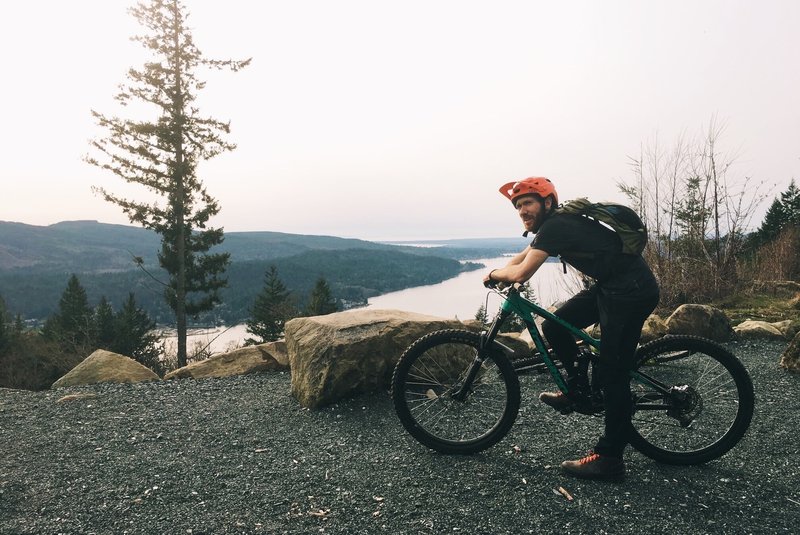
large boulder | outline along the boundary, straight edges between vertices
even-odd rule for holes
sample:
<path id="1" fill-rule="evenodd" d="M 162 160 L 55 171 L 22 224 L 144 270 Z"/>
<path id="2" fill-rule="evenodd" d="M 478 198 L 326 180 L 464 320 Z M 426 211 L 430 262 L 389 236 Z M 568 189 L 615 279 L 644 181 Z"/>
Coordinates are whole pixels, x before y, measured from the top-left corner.
<path id="1" fill-rule="evenodd" d="M 151 370 L 131 358 L 105 350 L 96 350 L 73 369 L 54 383 L 51 388 L 57 388 L 107 382 L 116 383 L 131 383 L 147 381 L 160 380 L 159 376 Z"/>
<path id="2" fill-rule="evenodd" d="M 782 320 L 784 321 L 775 322 L 771 324 L 779 330 L 784 336 L 787 340 L 792 340 L 797 333 L 800 332 L 800 321 L 790 320 Z"/>
<path id="3" fill-rule="evenodd" d="M 677 308 L 666 321 L 668 334 L 678 334 L 699 336 L 719 342 L 725 342 L 730 341 L 734 333 L 728 318 L 721 310 L 707 305 L 691 304 L 685 304 Z"/>
<path id="4" fill-rule="evenodd" d="M 744 339 L 785 339 L 784 333 L 774 325 L 765 321 L 751 320 L 747 320 L 734 327 L 734 331 L 739 338 Z"/>
<path id="5" fill-rule="evenodd" d="M 292 371 L 291 384 L 292 393 L 303 407 L 314 408 L 331 404 L 341 399 L 368 392 L 386 389 L 389 385 L 394 367 L 405 349 L 418 338 L 433 331 L 444 329 L 458 329 L 479 330 L 477 325 L 468 326 L 460 321 L 395 310 L 360 309 L 321 316 L 292 319 L 286 323 L 285 330 L 289 362 Z M 502 343 L 526 350 L 528 345 L 517 338 L 503 336 Z"/>
<path id="6" fill-rule="evenodd" d="M 800 333 L 797 333 L 787 348 L 782 355 L 779 364 L 779 366 L 793 372 L 800 373 Z"/>
<path id="7" fill-rule="evenodd" d="M 240 348 L 224 354 L 215 355 L 205 360 L 193 363 L 168 373 L 164 379 L 176 379 L 191 378 L 195 379 L 224 377 L 272 371 L 280 371 L 288 369 L 288 356 L 284 342 L 280 341 Z"/>
<path id="8" fill-rule="evenodd" d="M 665 321 L 657 315 L 651 314 L 646 320 L 642 329 L 640 340 L 641 345 L 659 338 L 667 334 L 668 330 Z"/>

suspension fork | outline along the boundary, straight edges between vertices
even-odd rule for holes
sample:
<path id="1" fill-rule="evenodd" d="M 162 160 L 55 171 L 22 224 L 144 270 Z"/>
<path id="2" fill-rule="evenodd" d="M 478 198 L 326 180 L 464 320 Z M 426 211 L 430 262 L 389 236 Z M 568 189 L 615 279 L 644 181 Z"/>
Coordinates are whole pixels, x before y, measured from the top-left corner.
<path id="1" fill-rule="evenodd" d="M 497 336 L 503 323 L 513 312 L 506 310 L 501 310 L 494 320 L 488 331 L 483 331 L 480 336 L 479 350 L 475 357 L 468 370 L 465 378 L 459 389 L 450 395 L 455 400 L 463 402 L 472 390 L 472 385 L 489 353 L 489 349 Z"/>

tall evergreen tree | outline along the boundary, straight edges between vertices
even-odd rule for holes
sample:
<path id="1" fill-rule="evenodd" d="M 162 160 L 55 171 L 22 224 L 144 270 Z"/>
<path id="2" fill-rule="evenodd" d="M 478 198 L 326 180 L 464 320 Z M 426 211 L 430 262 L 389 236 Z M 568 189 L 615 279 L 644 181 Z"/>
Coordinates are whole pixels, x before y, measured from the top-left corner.
<path id="1" fill-rule="evenodd" d="M 777 197 L 770 206 L 760 227 L 757 232 L 757 241 L 759 245 L 768 242 L 779 234 L 786 221 L 786 216 L 784 207 Z"/>
<path id="2" fill-rule="evenodd" d="M 5 303 L 1 295 L 0 297 L 0 357 L 3 356 L 10 345 L 11 339 L 11 330 L 8 324 L 8 315 Z"/>
<path id="3" fill-rule="evenodd" d="M 485 304 L 481 304 L 474 317 L 475 320 L 479 321 L 482 325 L 486 325 L 488 322 L 488 316 Z"/>
<path id="4" fill-rule="evenodd" d="M 326 315 L 337 311 L 338 307 L 336 302 L 332 295 L 330 288 L 326 280 L 321 276 L 316 282 L 309 299 L 306 311 L 306 314 L 310 316 L 321 315 Z"/>
<path id="5" fill-rule="evenodd" d="M 73 354 L 81 353 L 93 349 L 94 339 L 94 321 L 93 312 L 89 305 L 86 292 L 76 275 L 72 274 L 60 299 L 58 312 L 47 319 L 43 332 L 44 336 L 48 339 L 56 342 L 65 352 Z"/>
<path id="6" fill-rule="evenodd" d="M 792 180 L 787 190 L 781 193 L 779 198 L 775 198 L 769 208 L 760 227 L 755 234 L 756 245 L 762 245 L 776 238 L 783 230 L 789 226 L 800 227 L 800 190 L 797 188 L 794 180 Z"/>
<path id="7" fill-rule="evenodd" d="M 138 307 L 133 293 L 130 293 L 128 298 L 114 318 L 114 339 L 111 347 L 112 351 L 129 357 L 150 368 L 159 375 L 163 375 L 165 371 L 160 357 L 163 352 L 158 336 L 154 333 L 155 323 L 144 310 Z"/>
<path id="8" fill-rule="evenodd" d="M 195 74 L 198 68 L 229 69 L 236 72 L 250 61 L 223 61 L 206 59 L 195 45 L 187 21 L 186 6 L 179 0 L 150 0 L 138 4 L 129 11 L 147 30 L 147 34 L 134 37 L 153 57 L 141 68 L 128 70 L 128 80 L 116 97 L 123 106 L 140 102 L 152 107 L 155 117 L 142 120 L 109 116 L 93 111 L 98 124 L 109 132 L 107 137 L 91 142 L 102 160 L 89 156 L 87 162 L 116 174 L 127 182 L 141 185 L 163 199 L 163 203 L 137 201 L 117 196 L 102 188 L 96 189 L 106 200 L 119 206 L 132 222 L 157 232 L 163 238 L 158 262 L 170 274 L 165 297 L 176 316 L 178 365 L 186 365 L 187 316 L 195 316 L 220 302 L 219 291 L 227 283 L 224 274 L 230 255 L 209 253 L 210 249 L 223 241 L 223 230 L 208 227 L 209 219 L 219 212 L 219 205 L 208 193 L 197 175 L 197 164 L 236 147 L 222 137 L 229 132 L 229 124 L 200 115 L 195 101 L 204 84 Z"/>
<path id="9" fill-rule="evenodd" d="M 786 191 L 781 194 L 781 202 L 784 208 L 787 221 L 787 225 L 800 226 L 800 189 L 797 188 L 794 179 L 792 179 L 789 186 Z"/>
<path id="10" fill-rule="evenodd" d="M 15 317 L 11 331 L 12 339 L 15 340 L 20 338 L 25 331 L 25 325 L 21 314 L 18 313 Z"/>
<path id="11" fill-rule="evenodd" d="M 291 300 L 290 292 L 279 278 L 276 266 L 272 264 L 265 274 L 265 284 L 260 294 L 256 296 L 254 304 L 251 310 L 251 317 L 247 322 L 247 332 L 259 338 L 246 338 L 246 344 L 249 345 L 278 340 L 283 336 L 285 323 L 289 319 L 297 314 Z"/>
<path id="12" fill-rule="evenodd" d="M 115 321 L 113 309 L 105 296 L 103 296 L 94 311 L 94 331 L 96 338 L 96 347 L 109 350 L 112 346 L 115 338 Z"/>

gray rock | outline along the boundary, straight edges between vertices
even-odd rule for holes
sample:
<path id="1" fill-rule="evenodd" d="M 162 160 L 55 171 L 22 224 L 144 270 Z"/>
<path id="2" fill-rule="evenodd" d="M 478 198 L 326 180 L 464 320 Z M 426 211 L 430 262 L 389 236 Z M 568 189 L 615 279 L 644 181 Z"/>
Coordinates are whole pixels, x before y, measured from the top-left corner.
<path id="1" fill-rule="evenodd" d="M 797 333 L 800 332 L 800 321 L 790 320 L 782 320 L 784 321 L 775 322 L 770 324 L 779 329 L 786 339 L 792 340 Z"/>
<path id="2" fill-rule="evenodd" d="M 240 348 L 224 354 L 215 355 L 208 359 L 193 363 L 169 373 L 163 378 L 168 379 L 227 377 L 235 375 L 242 375 L 272 371 L 282 371 L 288 369 L 288 357 L 284 341 L 268 343 Z"/>
<path id="3" fill-rule="evenodd" d="M 657 315 L 651 314 L 646 320 L 641 333 L 640 342 L 642 344 L 646 343 L 666 335 L 668 330 L 665 321 Z"/>
<path id="4" fill-rule="evenodd" d="M 147 367 L 128 357 L 104 350 L 97 350 L 69 372 L 54 383 L 51 388 L 57 388 L 108 382 L 115 383 L 130 383 L 160 380 L 160 377 Z"/>
<path id="5" fill-rule="evenodd" d="M 763 338 L 768 339 L 785 339 L 784 333 L 774 325 L 765 321 L 747 320 L 734 327 L 734 331 L 740 338 L 745 339 Z"/>
<path id="6" fill-rule="evenodd" d="M 707 305 L 691 304 L 687 304 L 679 306 L 666 321 L 667 330 L 669 334 L 679 334 L 700 336 L 719 342 L 726 342 L 732 339 L 734 333 L 728 318 L 721 310 Z"/>
<path id="7" fill-rule="evenodd" d="M 382 310 L 363 309 L 326 315 L 293 319 L 286 323 L 286 341 L 292 376 L 292 393 L 303 407 L 315 408 L 331 404 L 341 399 L 388 388 L 395 365 L 406 348 L 419 337 L 434 331 L 444 329 L 476 329 L 475 325 L 468 327 L 460 321 L 395 310 Z M 525 341 L 504 336 L 503 342 L 527 350 Z"/>
<path id="8" fill-rule="evenodd" d="M 797 333 L 789 345 L 781 356 L 779 364 L 780 367 L 793 372 L 800 373 L 800 333 Z"/>

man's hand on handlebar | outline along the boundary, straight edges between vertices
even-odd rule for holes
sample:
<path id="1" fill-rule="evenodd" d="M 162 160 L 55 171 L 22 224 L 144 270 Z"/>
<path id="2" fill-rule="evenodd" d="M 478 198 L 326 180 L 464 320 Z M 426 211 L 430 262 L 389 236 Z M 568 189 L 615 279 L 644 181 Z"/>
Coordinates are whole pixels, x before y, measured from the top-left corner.
<path id="1" fill-rule="evenodd" d="M 486 288 L 492 288 L 503 289 L 507 285 L 501 281 L 499 281 L 492 279 L 492 273 L 497 270 L 493 270 L 488 273 L 484 278 L 483 283 Z"/>

